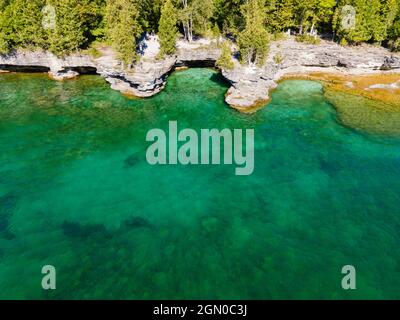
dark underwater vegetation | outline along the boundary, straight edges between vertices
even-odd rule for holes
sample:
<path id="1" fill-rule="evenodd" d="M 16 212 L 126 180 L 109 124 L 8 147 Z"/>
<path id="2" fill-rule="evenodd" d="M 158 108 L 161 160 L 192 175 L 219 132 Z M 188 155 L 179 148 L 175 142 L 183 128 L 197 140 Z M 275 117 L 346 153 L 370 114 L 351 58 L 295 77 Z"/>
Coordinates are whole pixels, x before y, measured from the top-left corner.
<path id="1" fill-rule="evenodd" d="M 398 299 L 400 284 L 400 138 L 395 135 L 378 134 L 368 126 L 352 127 L 349 122 L 342 122 L 336 110 L 324 97 L 321 85 L 317 82 L 293 80 L 283 82 L 275 92 L 269 105 L 253 115 L 245 115 L 229 108 L 223 101 L 227 86 L 212 69 L 192 69 L 171 75 L 166 90 L 149 100 L 129 99 L 110 89 L 101 77 L 87 76 L 64 82 L 55 82 L 42 75 L 0 74 L 0 298 L 35 299 L 334 299 Z M 146 161 L 146 132 L 154 128 L 166 129 L 171 120 L 178 121 L 179 128 L 255 129 L 255 172 L 249 176 L 235 176 L 232 165 L 194 166 L 150 166 Z M 57 268 L 57 290 L 47 292 L 41 289 L 41 267 L 48 264 Z M 344 291 L 341 287 L 342 267 L 349 264 L 357 268 L 357 291 Z"/>

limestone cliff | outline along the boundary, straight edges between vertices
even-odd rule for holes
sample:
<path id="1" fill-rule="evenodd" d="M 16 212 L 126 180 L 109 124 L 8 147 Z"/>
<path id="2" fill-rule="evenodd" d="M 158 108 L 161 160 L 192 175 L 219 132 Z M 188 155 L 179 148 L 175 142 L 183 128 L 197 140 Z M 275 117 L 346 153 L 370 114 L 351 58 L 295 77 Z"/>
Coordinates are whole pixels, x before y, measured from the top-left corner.
<path id="1" fill-rule="evenodd" d="M 161 91 L 165 86 L 169 74 L 177 67 L 185 66 L 192 67 L 213 67 L 220 54 L 216 41 L 202 40 L 191 43 L 179 41 L 177 45 L 177 51 L 175 55 L 159 59 L 159 46 L 156 38 L 151 38 L 142 44 L 143 48 L 140 59 L 131 69 L 125 69 L 111 48 L 105 47 L 99 49 L 100 56 L 96 58 L 86 54 L 75 54 L 60 59 L 49 52 L 18 50 L 6 55 L 0 55 L 0 70 L 35 72 L 48 72 L 51 77 L 57 80 L 69 79 L 85 73 L 102 75 L 112 88 L 125 94 L 141 97 L 150 97 Z M 319 45 L 310 45 L 297 42 L 293 39 L 272 43 L 267 61 L 264 67 L 244 66 L 235 60 L 233 70 L 222 70 L 222 74 L 232 85 L 226 96 L 226 102 L 241 111 L 251 110 L 256 106 L 265 103 L 269 98 L 269 91 L 276 87 L 279 80 L 288 75 L 309 73 L 314 71 L 335 72 L 350 74 L 361 74 L 377 72 L 400 72 L 400 57 L 383 48 L 365 45 L 358 47 L 343 47 L 331 42 L 324 41 Z"/>

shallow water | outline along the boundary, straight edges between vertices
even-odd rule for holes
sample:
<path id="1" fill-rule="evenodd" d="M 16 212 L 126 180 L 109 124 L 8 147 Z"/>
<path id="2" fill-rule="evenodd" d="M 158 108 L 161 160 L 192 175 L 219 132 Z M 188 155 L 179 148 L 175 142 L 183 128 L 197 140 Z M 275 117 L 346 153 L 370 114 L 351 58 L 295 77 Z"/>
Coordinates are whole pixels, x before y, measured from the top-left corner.
<path id="1" fill-rule="evenodd" d="M 282 83 L 274 94 L 272 104 L 253 115 L 243 115 L 227 107 L 222 100 L 227 88 L 215 72 L 208 69 L 193 69 L 173 74 L 164 93 L 147 100 L 131 100 L 110 89 L 102 79 L 92 76 L 61 83 L 52 81 L 41 75 L 0 75 L 0 298 L 76 299 L 97 298 L 163 299 L 167 298 L 226 299 L 307 299 L 400 298 L 400 209 L 400 139 L 355 130 L 341 124 L 333 107 L 324 98 L 320 84 L 307 81 L 289 81 Z M 255 128 L 255 173 L 247 177 L 234 176 L 234 166 L 149 166 L 145 160 L 146 132 L 154 127 L 167 128 L 169 120 L 177 120 L 180 128 Z M 48 263 L 57 268 L 57 290 L 49 292 L 41 289 L 41 268 Z M 349 263 L 357 268 L 357 291 L 341 290 L 342 267 Z"/>

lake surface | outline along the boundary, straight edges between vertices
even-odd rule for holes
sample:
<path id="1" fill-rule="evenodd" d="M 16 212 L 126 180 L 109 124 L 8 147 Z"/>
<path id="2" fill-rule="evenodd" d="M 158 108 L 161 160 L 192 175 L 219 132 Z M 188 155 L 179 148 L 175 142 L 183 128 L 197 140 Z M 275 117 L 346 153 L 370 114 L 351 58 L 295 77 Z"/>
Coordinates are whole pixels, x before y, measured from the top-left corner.
<path id="1" fill-rule="evenodd" d="M 342 125 L 335 108 L 325 100 L 320 83 L 305 81 L 286 81 L 274 92 L 272 103 L 254 115 L 243 115 L 229 108 L 223 101 L 227 87 L 215 71 L 207 69 L 192 69 L 172 74 L 164 92 L 148 100 L 129 99 L 110 89 L 101 77 L 87 76 L 67 82 L 55 82 L 42 75 L 0 74 L 0 298 L 37 299 L 305 299 L 400 298 L 400 137 L 379 135 Z M 207 166 L 151 166 L 146 162 L 145 153 L 149 143 L 144 140 L 149 129 L 167 127 L 170 120 L 177 120 L 179 128 L 255 129 L 255 170 L 252 176 L 235 176 L 235 165 Z M 341 287 L 343 265 L 355 265 L 357 272 L 357 291 L 344 291 Z M 57 268 L 57 290 L 42 291 L 42 266 L 50 264 Z"/>

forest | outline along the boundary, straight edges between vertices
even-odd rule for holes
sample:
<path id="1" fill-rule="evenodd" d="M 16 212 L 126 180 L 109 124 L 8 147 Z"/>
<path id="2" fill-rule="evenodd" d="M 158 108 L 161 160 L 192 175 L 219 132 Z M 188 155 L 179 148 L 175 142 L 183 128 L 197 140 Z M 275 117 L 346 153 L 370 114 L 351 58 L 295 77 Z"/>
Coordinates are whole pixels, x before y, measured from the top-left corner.
<path id="1" fill-rule="evenodd" d="M 61 56 L 80 50 L 90 50 L 100 43 L 112 46 L 126 64 L 130 64 L 137 59 L 136 49 L 139 37 L 145 32 L 158 34 L 161 45 L 161 56 L 174 53 L 176 39 L 181 38 L 191 42 L 197 37 L 218 37 L 225 36 L 237 43 L 243 61 L 262 64 L 268 51 L 268 45 L 271 40 L 276 39 L 289 30 L 298 36 L 299 41 L 306 41 L 321 36 L 344 45 L 356 45 L 365 42 L 386 46 L 394 51 L 400 50 L 400 0 L 0 0 L 0 53 L 5 54 L 16 48 L 36 49 L 40 48 Z M 44 24 L 45 19 L 55 19 L 54 23 Z M 227 54 L 226 46 L 223 54 Z"/>

